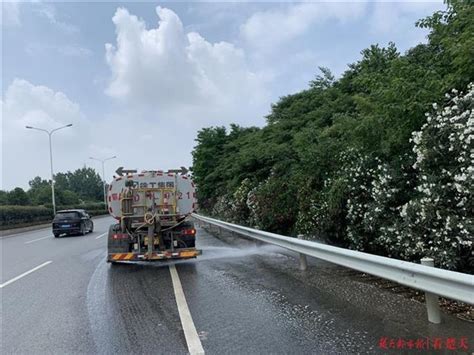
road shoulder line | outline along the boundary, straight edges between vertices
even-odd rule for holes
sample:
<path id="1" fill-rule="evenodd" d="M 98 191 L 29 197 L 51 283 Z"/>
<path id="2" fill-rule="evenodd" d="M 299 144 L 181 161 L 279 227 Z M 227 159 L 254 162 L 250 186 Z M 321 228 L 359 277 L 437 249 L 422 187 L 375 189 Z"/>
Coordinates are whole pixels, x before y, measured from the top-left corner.
<path id="1" fill-rule="evenodd" d="M 38 241 L 48 238 L 53 238 L 53 236 L 52 235 L 48 235 L 48 236 L 43 237 L 32 240 L 25 242 L 24 243 L 24 244 L 28 244 L 33 243 L 37 241 Z"/>
<path id="2" fill-rule="evenodd" d="M 173 287 L 174 291 L 179 314 L 185 337 L 188 348 L 190 355 L 204 354 L 204 350 L 192 319 L 185 297 L 179 277 L 178 273 L 176 269 L 175 265 L 170 265 L 169 268 L 172 280 Z"/>

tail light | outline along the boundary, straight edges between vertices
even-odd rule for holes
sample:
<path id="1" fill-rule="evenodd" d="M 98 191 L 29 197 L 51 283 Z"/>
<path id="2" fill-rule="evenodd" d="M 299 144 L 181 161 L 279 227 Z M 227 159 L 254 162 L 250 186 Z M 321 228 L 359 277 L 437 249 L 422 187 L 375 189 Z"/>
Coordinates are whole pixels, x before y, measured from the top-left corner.
<path id="1" fill-rule="evenodd" d="M 128 234 L 117 233 L 119 234 L 114 234 L 112 238 L 113 239 L 115 240 L 120 239 L 128 239 Z"/>
<path id="2" fill-rule="evenodd" d="M 193 236 L 195 236 L 196 232 L 196 229 L 192 228 L 190 229 L 185 229 L 182 231 L 182 235 Z"/>

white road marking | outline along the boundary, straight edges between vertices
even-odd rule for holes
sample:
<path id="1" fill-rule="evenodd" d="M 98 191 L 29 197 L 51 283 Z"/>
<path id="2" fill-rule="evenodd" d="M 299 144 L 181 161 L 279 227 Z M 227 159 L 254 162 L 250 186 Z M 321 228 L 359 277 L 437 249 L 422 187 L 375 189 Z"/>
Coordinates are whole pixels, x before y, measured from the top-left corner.
<path id="1" fill-rule="evenodd" d="M 32 240 L 24 243 L 24 244 L 28 244 L 33 243 L 37 241 L 42 240 L 48 238 L 52 238 L 52 236 L 50 235 L 43 237 Z"/>
<path id="2" fill-rule="evenodd" d="M 22 274 L 14 278 L 9 280 L 2 284 L 0 284 L 0 288 L 2 288 L 14 282 L 43 267 L 51 263 L 52 263 L 52 261 L 48 261 L 44 263 Z"/>
<path id="3" fill-rule="evenodd" d="M 188 348 L 190 355 L 204 354 L 204 350 L 192 319 L 185 297 L 179 277 L 178 273 L 176 269 L 175 265 L 170 265 L 169 268 L 170 272 L 177 305 L 180 318 L 182 324 L 185 337 Z"/>
<path id="4" fill-rule="evenodd" d="M 108 232 L 107 232 L 105 233 L 104 233 L 100 235 L 95 238 L 96 239 L 102 238 L 104 236 L 108 234 Z"/>
<path id="5" fill-rule="evenodd" d="M 45 227 L 37 229 L 25 231 L 23 232 L 15 233 L 8 235 L 0 237 L 1 240 L 6 239 L 14 237 L 20 236 L 20 237 L 30 233 L 37 232 L 43 230 L 50 229 L 51 227 L 49 226 L 47 227 Z"/>

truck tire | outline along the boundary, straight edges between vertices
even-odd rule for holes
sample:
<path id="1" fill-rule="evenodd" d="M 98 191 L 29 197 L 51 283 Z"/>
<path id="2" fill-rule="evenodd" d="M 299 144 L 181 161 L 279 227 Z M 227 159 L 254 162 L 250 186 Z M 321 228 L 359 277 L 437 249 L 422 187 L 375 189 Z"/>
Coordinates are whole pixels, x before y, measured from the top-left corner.
<path id="1" fill-rule="evenodd" d="M 87 232 L 84 224 L 81 224 L 81 228 L 80 235 L 85 236 Z"/>
<path id="2" fill-rule="evenodd" d="M 195 248 L 195 237 L 191 236 L 184 236 L 180 237 L 181 241 L 186 245 L 186 248 Z"/>
<path id="3" fill-rule="evenodd" d="M 94 228 L 94 224 L 91 220 L 91 226 L 89 232 L 92 233 L 93 233 Z"/>
<path id="4" fill-rule="evenodd" d="M 54 236 L 55 238 L 59 238 L 60 236 L 60 234 L 59 233 L 55 233 Z"/>

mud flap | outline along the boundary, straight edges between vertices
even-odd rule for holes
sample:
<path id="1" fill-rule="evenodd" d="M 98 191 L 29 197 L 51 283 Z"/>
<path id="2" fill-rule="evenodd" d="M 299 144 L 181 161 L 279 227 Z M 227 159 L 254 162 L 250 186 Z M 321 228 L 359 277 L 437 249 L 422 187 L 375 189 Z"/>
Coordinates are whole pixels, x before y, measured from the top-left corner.
<path id="1" fill-rule="evenodd" d="M 108 236 L 107 252 L 108 256 L 107 258 L 107 262 L 111 262 L 115 261 L 110 255 L 117 254 L 128 253 L 130 248 L 130 244 L 128 238 L 114 238 L 120 231 L 120 224 L 110 225 Z"/>

